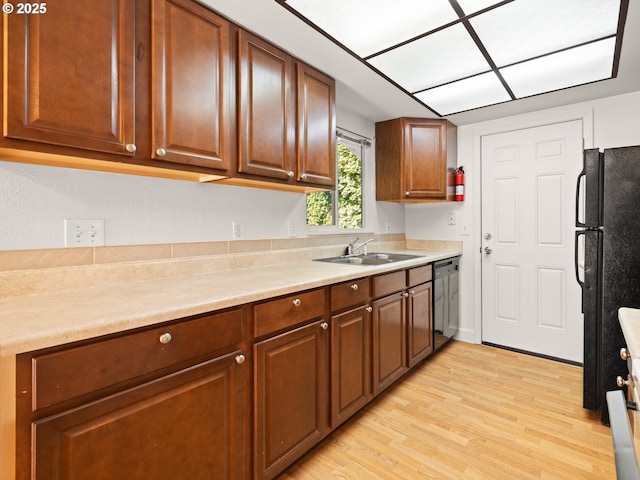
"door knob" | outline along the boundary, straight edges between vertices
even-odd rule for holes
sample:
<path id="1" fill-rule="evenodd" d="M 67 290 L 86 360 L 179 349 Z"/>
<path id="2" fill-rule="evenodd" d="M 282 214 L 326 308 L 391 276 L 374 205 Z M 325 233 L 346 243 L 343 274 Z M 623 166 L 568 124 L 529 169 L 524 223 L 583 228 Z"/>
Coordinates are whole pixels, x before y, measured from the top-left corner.
<path id="1" fill-rule="evenodd" d="M 483 236 L 485 240 L 491 240 L 492 236 L 492 234 L 487 232 Z"/>
<path id="2" fill-rule="evenodd" d="M 490 254 L 492 253 L 492 249 L 488 246 L 484 248 L 484 253 L 486 254 Z"/>

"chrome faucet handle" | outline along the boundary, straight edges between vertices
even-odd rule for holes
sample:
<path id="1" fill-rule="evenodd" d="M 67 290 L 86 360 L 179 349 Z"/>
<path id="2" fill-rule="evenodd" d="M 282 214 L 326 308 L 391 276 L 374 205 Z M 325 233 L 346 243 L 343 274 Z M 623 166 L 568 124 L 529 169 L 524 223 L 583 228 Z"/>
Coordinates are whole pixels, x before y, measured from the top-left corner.
<path id="1" fill-rule="evenodd" d="M 350 255 L 354 252 L 353 251 L 354 246 L 359 239 L 359 237 L 355 237 L 357 238 L 352 242 L 347 245 L 346 254 L 348 255 Z"/>

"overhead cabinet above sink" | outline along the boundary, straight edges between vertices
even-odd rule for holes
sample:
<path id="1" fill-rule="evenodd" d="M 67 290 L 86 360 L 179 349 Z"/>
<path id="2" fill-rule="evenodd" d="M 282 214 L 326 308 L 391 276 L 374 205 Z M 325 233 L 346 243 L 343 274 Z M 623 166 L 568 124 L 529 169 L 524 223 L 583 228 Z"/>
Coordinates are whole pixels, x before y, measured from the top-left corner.
<path id="1" fill-rule="evenodd" d="M 414 118 L 398 118 L 392 120 L 376 123 L 375 133 L 376 141 L 376 197 L 378 201 L 410 202 L 454 201 L 455 173 L 457 162 L 457 127 L 447 120 Z"/>

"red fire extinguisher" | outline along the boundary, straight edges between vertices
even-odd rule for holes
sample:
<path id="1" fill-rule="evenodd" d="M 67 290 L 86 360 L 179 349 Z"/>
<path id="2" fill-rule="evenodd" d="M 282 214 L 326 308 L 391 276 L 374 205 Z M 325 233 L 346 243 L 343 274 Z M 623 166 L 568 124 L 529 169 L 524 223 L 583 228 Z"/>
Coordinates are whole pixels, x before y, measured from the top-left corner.
<path id="1" fill-rule="evenodd" d="M 455 176 L 455 201 L 464 201 L 464 170 L 462 166 L 457 169 Z"/>

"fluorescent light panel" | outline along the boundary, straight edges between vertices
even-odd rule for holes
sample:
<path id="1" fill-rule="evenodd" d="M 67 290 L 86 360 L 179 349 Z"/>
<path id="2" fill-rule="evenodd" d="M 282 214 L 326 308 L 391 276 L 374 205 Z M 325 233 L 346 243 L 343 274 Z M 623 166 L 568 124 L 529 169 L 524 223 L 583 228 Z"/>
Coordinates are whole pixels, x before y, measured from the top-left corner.
<path id="1" fill-rule="evenodd" d="M 619 16 L 622 1 L 626 9 L 627 0 L 516 0 L 505 3 L 494 0 L 456 0 L 466 20 L 486 51 L 487 58 L 448 0 L 275 0 L 297 12 L 322 31 L 438 114 L 445 115 L 601 80 L 612 76 Z M 507 85 L 508 90 L 497 76 L 498 71 Z"/>
<path id="2" fill-rule="evenodd" d="M 459 19 L 448 0 L 331 0 L 288 0 L 286 3 L 339 42 L 363 58 L 427 32 Z"/>
<path id="3" fill-rule="evenodd" d="M 412 92 L 442 84 L 490 70 L 490 66 L 469 35 L 463 25 L 458 24 L 370 59 L 369 63 L 408 91 Z"/>

